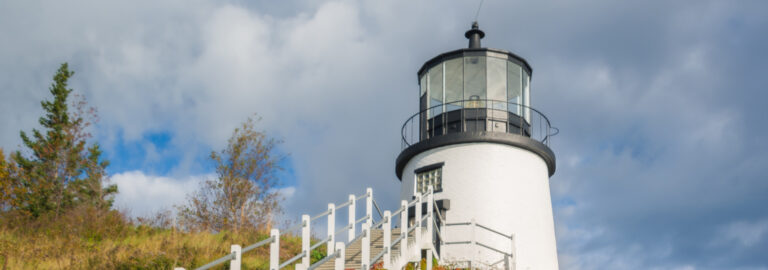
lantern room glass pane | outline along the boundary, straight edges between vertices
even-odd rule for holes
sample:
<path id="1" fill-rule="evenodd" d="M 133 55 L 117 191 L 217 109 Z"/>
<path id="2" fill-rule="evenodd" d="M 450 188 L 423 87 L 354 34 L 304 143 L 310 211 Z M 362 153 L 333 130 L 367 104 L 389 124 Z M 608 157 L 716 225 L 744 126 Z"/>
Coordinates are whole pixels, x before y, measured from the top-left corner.
<path id="1" fill-rule="evenodd" d="M 422 76 L 420 79 L 420 92 L 419 96 L 425 96 L 423 95 L 427 92 L 427 88 L 428 86 L 426 82 L 426 76 Z"/>
<path id="2" fill-rule="evenodd" d="M 455 59 L 447 60 L 445 63 L 445 96 L 446 110 L 449 111 L 461 108 L 461 103 L 456 102 L 462 100 L 464 83 L 463 76 L 463 58 L 457 58 Z"/>
<path id="3" fill-rule="evenodd" d="M 432 117 L 441 113 L 442 113 L 442 106 L 438 106 L 443 103 L 443 68 L 442 63 L 430 69 L 428 74 L 429 78 L 429 99 L 430 117 Z"/>
<path id="4" fill-rule="evenodd" d="M 523 74 L 522 85 L 522 103 L 526 106 L 522 109 L 523 113 L 523 117 L 530 123 L 530 108 L 528 107 L 530 103 L 530 76 L 525 70 L 521 73 Z"/>
<path id="5" fill-rule="evenodd" d="M 490 101 L 489 107 L 500 110 L 506 110 L 507 76 L 507 60 L 491 57 L 487 57 L 487 70 L 488 90 L 487 97 Z"/>
<path id="6" fill-rule="evenodd" d="M 522 108 L 519 104 L 523 103 L 521 98 L 522 94 L 522 68 L 518 65 L 512 62 L 508 62 L 507 65 L 508 66 L 507 71 L 507 100 L 509 103 L 509 111 L 518 115 L 522 115 Z"/>
<path id="7" fill-rule="evenodd" d="M 427 76 L 426 73 L 423 77 L 422 75 L 419 81 L 420 83 L 419 105 L 419 111 L 422 112 L 428 108 L 427 104 L 428 106 L 427 95 L 426 97 L 428 87 L 427 80 Z M 425 113 L 420 117 L 424 118 L 427 116 Z"/>
<path id="8" fill-rule="evenodd" d="M 465 104 L 464 106 L 468 108 L 473 108 L 485 107 L 483 100 L 486 100 L 486 57 L 474 56 L 464 57 L 464 96 Z"/>

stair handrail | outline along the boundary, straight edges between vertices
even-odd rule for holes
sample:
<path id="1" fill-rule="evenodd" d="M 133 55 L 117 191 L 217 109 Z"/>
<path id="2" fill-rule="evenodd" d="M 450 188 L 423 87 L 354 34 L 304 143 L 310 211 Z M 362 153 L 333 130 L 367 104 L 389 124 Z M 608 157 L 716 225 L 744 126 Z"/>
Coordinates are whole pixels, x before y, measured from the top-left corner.
<path id="1" fill-rule="evenodd" d="M 402 243 L 407 240 L 409 234 L 419 228 L 425 228 L 430 239 L 424 239 L 420 241 L 421 232 L 414 233 L 415 243 L 420 249 L 421 241 L 426 241 L 430 244 L 429 248 L 427 264 L 429 270 L 431 267 L 431 256 L 439 257 L 439 252 L 436 251 L 433 230 L 440 232 L 439 226 L 436 226 L 438 219 L 441 223 L 445 223 L 443 217 L 438 212 L 436 221 L 434 213 L 436 205 L 434 198 L 434 192 L 432 187 L 428 187 L 427 193 L 422 194 L 418 191 L 411 202 L 401 201 L 401 207 L 391 214 L 384 212 L 390 215 L 384 218 L 389 218 L 399 215 L 401 220 L 401 229 L 400 236 L 389 243 L 385 239 L 382 251 L 372 258 L 371 262 L 375 262 L 385 257 L 383 266 L 386 270 L 391 268 L 391 261 L 386 259 L 385 256 L 392 255 L 391 251 L 397 244 L 401 243 L 400 258 L 406 257 L 410 252 L 407 248 L 407 243 Z M 409 226 L 407 220 L 409 208 L 414 205 L 418 205 L 414 207 L 415 213 L 413 226 Z M 428 205 L 426 213 L 422 213 L 421 208 L 424 203 Z M 385 237 L 389 230 L 385 227 Z M 391 226 L 391 221 L 387 225 Z M 441 235 L 437 236 L 442 239 Z"/>
<path id="2" fill-rule="evenodd" d="M 342 242 L 334 243 L 337 235 L 345 231 L 349 231 L 347 243 L 351 243 L 357 240 L 363 234 L 355 234 L 355 226 L 362 222 L 370 223 L 372 219 L 372 208 L 373 196 L 371 188 L 367 188 L 365 193 L 357 196 L 350 194 L 347 201 L 341 203 L 337 206 L 333 204 L 329 204 L 329 209 L 317 216 L 310 219 L 313 220 L 328 216 L 328 236 L 320 242 L 310 246 L 308 245 L 310 234 L 309 227 L 305 228 L 306 233 L 302 233 L 302 249 L 301 253 L 293 257 L 279 266 L 277 269 L 270 268 L 270 270 L 275 270 L 280 269 L 291 264 L 300 258 L 304 259 L 301 264 L 297 264 L 296 269 L 313 269 L 322 264 L 337 253 L 328 254 L 324 260 L 319 261 L 314 264 L 310 263 L 310 252 L 323 244 L 327 244 L 328 248 L 325 250 L 337 250 L 335 246 Z M 348 225 L 334 231 L 335 225 L 335 212 L 347 206 L 349 210 L 348 214 L 349 220 Z M 366 216 L 359 219 L 355 219 L 356 202 L 366 198 Z"/>
<path id="3" fill-rule="evenodd" d="M 367 188 L 365 193 L 358 196 L 350 195 L 349 200 L 341 203 L 337 206 L 333 204 L 329 204 L 329 209 L 311 218 L 304 214 L 300 223 L 285 229 L 282 233 L 277 229 L 272 229 L 269 238 L 265 239 L 241 249 L 239 245 L 232 245 L 230 253 L 195 269 L 197 270 L 205 270 L 230 261 L 230 269 L 240 269 L 241 262 L 239 258 L 244 253 L 265 245 L 270 243 L 270 270 L 276 270 L 285 267 L 303 258 L 307 258 L 306 263 L 302 262 L 309 268 L 309 253 L 324 243 L 328 243 L 332 247 L 332 241 L 338 233 L 355 228 L 356 224 L 363 222 L 372 223 L 372 217 L 373 195 L 371 188 Z M 304 233 L 304 231 L 309 232 L 310 223 L 318 219 L 335 214 L 335 211 L 346 207 L 349 207 L 352 219 L 350 223 L 339 231 L 334 231 L 326 238 L 315 245 L 309 246 L 309 239 L 303 240 L 309 237 L 309 233 Z M 303 228 L 302 237 L 302 252 L 279 265 L 279 237 L 285 233 L 299 228 Z M 354 206 L 357 200 L 366 199 L 366 216 L 359 219 L 354 219 Z M 359 237 L 352 237 L 350 243 Z M 329 223 L 336 223 L 331 221 L 329 216 Z M 332 248 L 327 250 L 336 250 Z"/>
<path id="4" fill-rule="evenodd" d="M 380 208 L 378 204 L 374 198 L 372 198 L 373 205 L 377 211 L 380 217 L 383 218 L 383 213 Z"/>
<path id="5" fill-rule="evenodd" d="M 336 242 L 336 236 L 345 231 L 349 231 L 347 245 L 361 238 L 368 245 L 361 245 L 362 254 L 370 256 L 370 233 L 372 229 L 382 228 L 387 234 L 391 232 L 392 223 L 392 217 L 400 216 L 401 230 L 400 236 L 393 241 L 389 241 L 390 235 L 384 235 L 385 243 L 382 251 L 370 260 L 361 259 L 361 268 L 368 269 L 371 264 L 383 259 L 385 268 L 391 268 L 391 250 L 396 244 L 401 244 L 400 253 L 401 258 L 405 258 L 410 253 L 408 235 L 418 229 L 425 227 L 429 233 L 430 250 L 428 256 L 439 256 L 439 252 L 435 250 L 435 238 L 433 230 L 438 233 L 437 237 L 442 241 L 442 232 L 437 223 L 446 224 L 440 212 L 435 210 L 434 192 L 430 186 L 425 195 L 418 192 L 410 202 L 402 200 L 401 205 L 395 212 L 385 211 L 383 213 L 374 199 L 371 188 L 366 189 L 366 193 L 358 196 L 350 195 L 348 200 L 337 205 L 329 204 L 327 210 L 314 216 L 302 215 L 301 222 L 282 231 L 275 229 L 270 230 L 270 237 L 241 249 L 239 245 L 232 245 L 230 253 L 196 269 L 205 270 L 229 261 L 231 269 L 240 269 L 242 254 L 265 245 L 270 244 L 270 270 L 277 270 L 296 263 L 296 269 L 315 269 L 329 260 L 344 254 L 345 242 Z M 280 235 L 301 228 L 302 249 L 300 253 L 281 263 L 279 259 L 279 249 Z M 328 236 L 322 240 L 311 245 L 309 241 L 311 223 L 326 216 L 328 220 Z M 328 245 L 328 250 L 333 252 L 314 264 L 310 264 L 310 252 L 324 244 Z M 349 211 L 349 224 L 337 230 L 335 228 L 336 211 L 347 207 Z M 355 219 L 356 202 L 366 198 L 366 216 Z M 419 217 L 414 216 L 415 223 L 409 227 L 408 216 L 408 208 L 418 204 L 415 211 Z M 426 239 L 421 240 L 421 231 L 414 234 L 414 245 L 419 248 Z M 372 210 L 374 206 L 381 217 L 378 222 L 372 224 L 373 219 Z M 421 213 L 421 207 L 425 202 L 428 206 L 426 213 Z M 360 233 L 356 233 L 355 226 L 363 222 Z M 345 258 L 341 257 L 341 268 Z M 427 265 L 431 266 L 431 258 Z M 340 266 L 337 261 L 336 267 Z"/>
<path id="6" fill-rule="evenodd" d="M 444 223 L 444 226 L 465 226 L 469 225 L 473 228 L 479 228 L 498 235 L 507 239 L 510 240 L 510 251 L 508 252 L 499 249 L 488 245 L 483 243 L 476 240 L 473 235 L 471 241 L 460 241 L 444 242 L 445 245 L 458 244 L 469 244 L 485 248 L 494 251 L 503 255 L 504 257 L 499 261 L 489 265 L 491 266 L 495 265 L 501 262 L 506 262 L 510 264 L 514 264 L 516 259 L 515 250 L 515 240 L 514 233 L 508 235 L 482 224 L 476 222 L 473 218 L 470 222 L 466 222 Z M 514 267 L 506 267 L 506 269 L 511 269 Z M 469 260 L 470 264 L 474 261 Z"/>
<path id="7" fill-rule="evenodd" d="M 390 253 L 392 248 L 400 242 L 405 239 L 407 239 L 407 235 L 410 231 L 403 233 L 404 229 L 402 227 L 400 235 L 395 240 L 388 244 L 385 242 L 383 245 L 383 250 L 372 259 L 371 262 L 375 262 Z M 389 216 L 384 218 L 388 218 L 385 222 L 390 227 L 392 223 L 391 220 L 391 216 L 396 216 L 399 214 L 404 213 L 401 215 L 401 221 L 403 216 L 407 217 L 408 205 L 409 205 L 404 199 L 401 203 L 401 207 Z M 390 260 L 384 260 L 383 268 L 390 269 Z M 384 229 L 384 238 L 391 227 L 387 228 L 389 229 Z M 401 256 L 404 254 L 401 248 Z M 407 222 L 400 222 L 403 224 L 407 224 Z M 382 223 L 382 228 L 384 225 Z M 385 215 L 387 214 L 385 211 Z"/>

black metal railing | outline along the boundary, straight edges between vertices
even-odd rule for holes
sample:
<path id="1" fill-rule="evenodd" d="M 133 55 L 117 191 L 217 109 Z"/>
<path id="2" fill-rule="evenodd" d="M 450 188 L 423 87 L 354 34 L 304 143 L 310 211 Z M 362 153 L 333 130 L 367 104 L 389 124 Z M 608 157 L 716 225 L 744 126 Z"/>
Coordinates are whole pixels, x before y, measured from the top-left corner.
<path id="1" fill-rule="evenodd" d="M 455 133 L 480 131 L 509 133 L 528 137 L 541 142 L 549 146 L 552 136 L 556 135 L 559 131 L 551 125 L 548 118 L 541 112 L 531 107 L 517 103 L 512 102 L 484 99 L 469 99 L 436 105 L 415 114 L 404 123 L 401 131 L 402 139 L 401 148 L 406 148 L 421 141 L 438 136 Z"/>

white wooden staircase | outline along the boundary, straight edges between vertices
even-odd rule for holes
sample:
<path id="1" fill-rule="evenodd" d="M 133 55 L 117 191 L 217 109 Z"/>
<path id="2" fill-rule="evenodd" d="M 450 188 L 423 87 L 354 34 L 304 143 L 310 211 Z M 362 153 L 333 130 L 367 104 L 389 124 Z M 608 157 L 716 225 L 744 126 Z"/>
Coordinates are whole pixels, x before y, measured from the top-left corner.
<path id="1" fill-rule="evenodd" d="M 453 244 L 445 241 L 441 231 L 443 226 L 458 225 L 469 225 L 494 232 L 513 241 L 513 237 L 505 235 L 474 222 L 447 224 L 436 207 L 432 189 L 426 194 L 417 194 L 411 202 L 403 200 L 399 208 L 393 212 L 387 211 L 381 212 L 373 197 L 372 189 L 368 188 L 365 194 L 357 196 L 350 195 L 349 200 L 337 205 L 329 203 L 328 210 L 315 216 L 303 215 L 300 223 L 284 230 L 283 233 L 301 229 L 302 251 L 289 259 L 280 262 L 280 230 L 274 228 L 268 238 L 248 246 L 232 245 L 231 253 L 196 269 L 209 269 L 229 261 L 230 270 L 240 270 L 243 254 L 261 246 L 269 245 L 270 270 L 278 270 L 292 265 L 296 270 L 322 270 L 369 269 L 380 263 L 384 269 L 402 269 L 410 262 L 421 262 L 423 254 L 427 254 L 425 258 L 427 269 L 431 269 L 433 259 L 441 260 L 434 243 L 444 245 Z M 452 242 L 458 244 L 471 244 L 490 249 L 503 254 L 505 269 L 514 269 L 514 242 L 510 251 L 503 251 L 474 241 Z M 312 223 L 319 221 L 326 220 L 327 237 L 310 246 Z M 310 253 L 322 245 L 326 245 L 328 256 L 310 265 Z M 337 230 L 336 221 L 336 211 L 347 207 L 348 224 Z M 359 219 L 355 217 L 357 201 L 365 200 L 365 216 Z M 373 210 L 374 206 L 382 219 L 373 224 Z M 336 241 L 337 237 L 346 233 L 350 242 Z M 395 218 L 399 223 L 392 223 Z M 422 213 L 423 205 L 426 211 Z"/>

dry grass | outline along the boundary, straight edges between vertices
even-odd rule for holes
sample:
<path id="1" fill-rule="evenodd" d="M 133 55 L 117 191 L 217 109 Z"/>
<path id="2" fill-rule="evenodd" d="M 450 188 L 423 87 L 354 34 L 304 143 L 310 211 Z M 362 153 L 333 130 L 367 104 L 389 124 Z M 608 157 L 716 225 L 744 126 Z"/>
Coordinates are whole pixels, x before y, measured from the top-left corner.
<path id="1" fill-rule="evenodd" d="M 0 221 L 0 269 L 172 269 L 176 267 L 194 269 L 229 253 L 231 244 L 247 245 L 269 237 L 261 232 L 235 233 L 223 232 L 215 234 L 200 232 L 181 232 L 173 229 L 139 225 L 130 222 L 121 214 L 115 211 L 106 212 L 89 209 L 77 209 L 60 217 L 46 218 L 30 220 L 5 214 Z M 268 246 L 243 254 L 243 269 L 268 269 Z M 300 238 L 293 236 L 281 237 L 281 261 L 300 253 Z"/>

